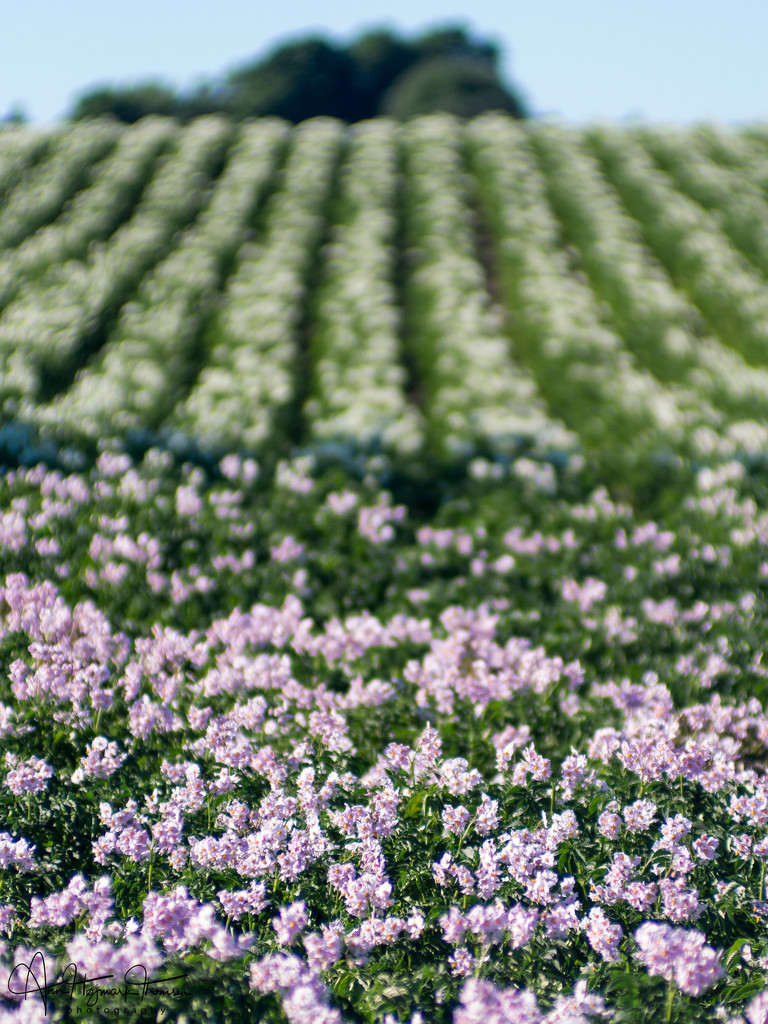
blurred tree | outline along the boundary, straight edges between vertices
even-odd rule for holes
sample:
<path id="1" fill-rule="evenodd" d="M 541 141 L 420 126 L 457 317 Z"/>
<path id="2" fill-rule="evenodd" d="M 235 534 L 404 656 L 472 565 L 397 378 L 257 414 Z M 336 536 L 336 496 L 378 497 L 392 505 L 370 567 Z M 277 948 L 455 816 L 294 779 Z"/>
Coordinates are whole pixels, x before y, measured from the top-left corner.
<path id="1" fill-rule="evenodd" d="M 360 120 L 376 116 L 379 112 L 381 98 L 398 77 L 418 60 L 416 46 L 397 37 L 387 30 L 377 30 L 365 34 L 350 44 L 348 51 L 355 67 L 353 86 L 356 108 L 354 120 Z"/>
<path id="2" fill-rule="evenodd" d="M 321 39 L 310 39 L 284 45 L 272 53 L 267 59 L 231 72 L 227 77 L 222 96 L 225 110 L 237 118 L 268 115 L 278 116 L 295 123 L 314 116 L 327 115 L 350 121 L 354 114 L 354 62 L 348 53 Z"/>
<path id="3" fill-rule="evenodd" d="M 72 120 L 107 114 L 130 123 L 149 113 L 171 114 L 186 120 L 204 113 L 222 112 L 236 119 L 273 115 L 294 123 L 323 114 L 353 123 L 385 112 L 401 118 L 439 109 L 466 116 L 488 109 L 503 109 L 519 117 L 526 116 L 521 100 L 504 85 L 498 74 L 499 48 L 492 42 L 472 38 L 464 27 L 435 29 L 413 40 L 404 40 L 385 28 L 367 32 L 344 48 L 319 37 L 285 43 L 266 56 L 230 71 L 223 79 L 203 85 L 185 94 L 177 94 L 163 84 L 149 82 L 130 87 L 100 86 L 79 98 L 70 116 Z"/>
<path id="4" fill-rule="evenodd" d="M 11 108 L 7 114 L 1 119 L 0 124 L 7 126 L 16 126 L 26 124 L 28 119 L 24 110 L 20 104 L 16 103 Z"/>
<path id="5" fill-rule="evenodd" d="M 487 64 L 492 68 L 496 69 L 499 57 L 498 47 L 490 42 L 469 38 L 466 28 L 454 26 L 433 30 L 418 38 L 414 44 L 417 59 L 427 59 L 437 57 L 451 57 L 471 59 Z"/>
<path id="6" fill-rule="evenodd" d="M 155 82 L 149 82 L 126 87 L 99 86 L 79 98 L 70 116 L 71 120 L 110 115 L 125 123 L 134 123 L 149 114 L 174 115 L 178 113 L 176 93 L 166 86 Z"/>
<path id="7" fill-rule="evenodd" d="M 521 101 L 502 83 L 491 65 L 475 58 L 439 56 L 420 61 L 396 80 L 382 99 L 380 112 L 402 120 L 436 111 L 444 111 L 463 117 L 472 117 L 489 110 L 503 110 L 520 119 L 526 115 Z"/>
<path id="8" fill-rule="evenodd" d="M 185 121 L 198 116 L 221 112 L 223 104 L 221 84 L 210 83 L 200 85 L 188 94 L 177 94 L 176 99 L 176 116 Z"/>

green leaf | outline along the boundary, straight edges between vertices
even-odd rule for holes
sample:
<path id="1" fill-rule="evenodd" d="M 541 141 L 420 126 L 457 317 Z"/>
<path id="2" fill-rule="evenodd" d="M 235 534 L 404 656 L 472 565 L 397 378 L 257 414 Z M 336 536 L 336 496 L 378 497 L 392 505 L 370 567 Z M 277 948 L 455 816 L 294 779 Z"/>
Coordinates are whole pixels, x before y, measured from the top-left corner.
<path id="1" fill-rule="evenodd" d="M 733 1002 L 739 1002 L 744 1001 L 756 994 L 764 990 L 765 986 L 764 982 L 758 980 L 754 980 L 740 986 L 731 993 L 731 998 Z"/>
<path id="2" fill-rule="evenodd" d="M 742 947 L 747 944 L 749 940 L 745 937 L 741 937 L 734 942 L 728 951 L 725 958 L 725 963 L 726 967 L 730 967 L 732 961 L 739 953 Z"/>
<path id="3" fill-rule="evenodd" d="M 426 790 L 420 790 L 413 794 L 409 800 L 404 813 L 406 819 L 418 816 L 421 813 L 427 794 Z"/>

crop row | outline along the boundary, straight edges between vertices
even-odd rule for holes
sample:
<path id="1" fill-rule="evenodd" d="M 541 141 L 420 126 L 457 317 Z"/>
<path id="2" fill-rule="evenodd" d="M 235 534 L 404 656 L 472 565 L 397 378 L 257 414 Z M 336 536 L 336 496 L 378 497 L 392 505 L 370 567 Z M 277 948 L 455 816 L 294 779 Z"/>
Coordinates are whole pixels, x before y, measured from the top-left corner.
<path id="1" fill-rule="evenodd" d="M 596 159 L 581 145 L 575 133 L 549 126 L 537 127 L 530 136 L 545 173 L 552 205 L 569 237 L 578 249 L 579 259 L 593 287 L 607 305 L 611 322 L 639 363 L 665 383 L 682 385 L 726 412 L 736 423 L 730 427 L 733 439 L 744 435 L 744 420 L 760 420 L 768 406 L 768 375 L 763 369 L 750 367 L 738 353 L 707 333 L 702 316 L 682 292 L 676 290 L 666 270 L 643 242 L 638 224 L 631 219 L 600 172 Z M 765 440 L 756 422 L 749 427 L 757 445 Z M 697 440 L 704 447 L 714 440 L 704 430 Z"/>
<path id="2" fill-rule="evenodd" d="M 22 182 L 31 171 L 35 164 L 44 160 L 54 145 L 57 137 L 62 130 L 58 127 L 49 127 L 32 132 L 26 130 L 6 131 L 0 141 L 0 203 L 12 203 L 13 199 L 9 197 L 13 190 Z"/>
<path id="3" fill-rule="evenodd" d="M 310 344 L 311 392 L 304 411 L 311 438 L 342 441 L 355 436 L 364 447 L 379 444 L 396 451 L 417 451 L 423 444 L 424 425 L 415 405 L 407 401 L 407 376 L 401 349 L 401 319 L 396 288 L 396 194 L 401 184 L 398 169 L 397 130 L 393 122 L 383 120 L 364 123 L 353 128 L 341 172 L 336 217 L 330 240 L 323 250 L 324 274 L 313 302 L 313 327 Z"/>
<path id="4" fill-rule="evenodd" d="M 687 293 L 706 318 L 720 339 L 740 352 L 749 363 L 760 366 L 768 363 L 768 295 L 763 277 L 730 242 L 712 213 L 674 188 L 672 181 L 657 167 L 643 148 L 626 133 L 610 128 L 598 128 L 588 132 L 588 141 L 632 216 L 639 222 L 645 236 L 677 285 Z"/>
<path id="5" fill-rule="evenodd" d="M 282 426 L 281 420 L 294 396 L 296 366 L 301 358 L 298 333 L 308 276 L 325 227 L 323 212 L 329 195 L 342 141 L 342 125 L 321 118 L 294 131 L 281 187 L 271 196 L 264 214 L 263 233 L 257 241 L 246 245 L 239 255 L 237 268 L 227 286 L 219 316 L 212 328 L 212 344 L 209 357 L 187 398 L 172 416 L 171 425 L 212 447 L 243 446 L 256 449 L 272 439 Z"/>
<path id="6" fill-rule="evenodd" d="M 41 161 L 22 177 L 21 183 L 13 190 L 0 214 L 0 244 L 4 249 L 18 245 L 28 236 L 57 217 L 73 195 L 86 185 L 94 171 L 98 173 L 99 162 L 106 157 L 116 144 L 120 130 L 116 125 L 99 122 L 81 124 L 68 131 L 58 133 L 53 140 L 53 159 Z M 14 168 L 18 174 L 22 170 L 17 163 Z"/>
<path id="7" fill-rule="evenodd" d="M 453 454 L 469 451 L 479 441 L 503 447 L 521 437 L 558 447 L 567 447 L 574 442 L 565 427 L 549 416 L 530 373 L 512 358 L 512 347 L 498 310 L 492 304 L 470 223 L 470 211 L 461 152 L 462 135 L 454 120 L 438 118 L 403 130 L 407 184 L 405 223 L 414 266 L 407 282 L 408 338 L 424 389 L 425 416 L 434 447 Z"/>
<path id="8" fill-rule="evenodd" d="M 26 163 L 30 174 L 9 190 L 0 218 L 8 249 L 0 264 L 0 391 L 6 420 L 28 420 L 49 431 L 102 436 L 134 428 L 192 438 L 207 448 L 259 448 L 289 442 L 355 440 L 359 445 L 453 456 L 485 448 L 512 451 L 522 444 L 565 449 L 581 446 L 616 464 L 628 447 L 644 456 L 718 458 L 764 446 L 768 320 L 763 273 L 768 267 L 768 208 L 760 132 L 740 133 L 732 150 L 716 131 L 687 136 L 600 127 L 578 132 L 487 115 L 465 126 L 447 116 L 432 116 L 401 127 L 384 119 L 352 127 L 321 119 L 292 130 L 274 121 L 236 128 L 212 117 L 181 128 L 159 118 L 126 130 L 98 123 L 22 141 L 15 131 L 0 139 L 0 184 Z"/>
<path id="9" fill-rule="evenodd" d="M 103 246 L 92 249 L 84 260 L 71 260 L 51 267 L 49 273 L 25 287 L 5 311 L 0 322 L 0 394 L 3 398 L 38 400 L 47 388 L 57 392 L 90 348 L 98 347 L 121 306 L 135 291 L 144 275 L 173 247 L 175 233 L 185 226 L 206 202 L 212 174 L 219 169 L 231 135 L 231 128 L 213 119 L 200 119 L 180 136 L 178 147 L 167 155 L 131 218 Z"/>
<path id="10" fill-rule="evenodd" d="M 547 201 L 545 184 L 524 131 L 508 119 L 489 116 L 475 121 L 470 128 L 470 143 L 487 218 L 496 239 L 500 285 L 514 320 L 515 337 L 523 356 L 532 367 L 544 394 L 560 409 L 564 420 L 592 447 L 634 446 L 634 450 L 679 451 L 685 448 L 694 429 L 717 422 L 717 415 L 692 392 L 666 387 L 639 366 L 618 334 L 604 320 L 603 311 L 586 278 L 573 272 L 560 241 L 560 227 Z"/>
<path id="11" fill-rule="evenodd" d="M 768 273 L 768 223 L 765 217 L 766 191 L 753 180 L 754 171 L 749 175 L 734 168 L 724 168 L 708 157 L 706 150 L 697 139 L 691 140 L 681 134 L 647 128 L 638 133 L 638 139 L 660 167 L 669 174 L 677 188 L 713 214 L 719 227 L 724 231 L 733 246 L 744 254 L 762 274 Z M 768 160 L 763 170 L 768 171 Z"/>
<path id="12" fill-rule="evenodd" d="M 156 427 L 170 412 L 201 357 L 200 346 L 212 296 L 218 291 L 223 276 L 247 234 L 250 219 L 273 172 L 276 150 L 284 135 L 283 126 L 267 123 L 247 128 L 231 151 L 212 198 L 192 225 L 180 234 L 172 251 L 144 278 L 134 299 L 123 308 L 109 340 L 68 389 L 48 403 L 22 412 L 25 417 L 64 428 L 79 429 L 91 437 L 100 437 L 112 427 L 122 430 Z"/>
<path id="13" fill-rule="evenodd" d="M 91 246 L 106 241 L 129 214 L 136 200 L 151 179 L 153 165 L 161 151 L 168 146 L 175 132 L 171 122 L 159 119 L 145 119 L 135 130 L 123 133 L 109 156 L 95 166 L 92 183 L 74 196 L 54 222 L 27 236 L 22 243 L 8 251 L 0 261 L 0 308 L 4 307 L 29 280 L 41 277 L 52 267 L 69 259 L 81 259 Z"/>

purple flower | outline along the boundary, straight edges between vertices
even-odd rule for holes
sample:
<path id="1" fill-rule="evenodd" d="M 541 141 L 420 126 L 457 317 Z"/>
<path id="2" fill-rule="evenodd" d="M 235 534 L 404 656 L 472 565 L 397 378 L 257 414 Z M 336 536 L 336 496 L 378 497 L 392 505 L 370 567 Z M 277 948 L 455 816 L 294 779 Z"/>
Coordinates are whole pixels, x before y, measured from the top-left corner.
<path id="1" fill-rule="evenodd" d="M 623 813 L 627 828 L 629 832 L 642 831 L 648 829 L 652 823 L 655 817 L 657 809 L 656 805 L 650 800 L 639 800 L 634 803 L 625 807 Z"/>
<path id="2" fill-rule="evenodd" d="M 646 922 L 633 935 L 639 947 L 638 957 L 652 975 L 659 975 L 676 982 L 681 991 L 689 995 L 698 996 L 711 987 L 725 974 L 716 951 L 705 943 L 706 937 L 703 932 L 672 927 L 668 925 Z"/>
<path id="3" fill-rule="evenodd" d="M 444 824 L 449 831 L 455 834 L 461 834 L 469 823 L 470 815 L 467 809 L 461 805 L 455 806 L 447 805 L 442 812 L 442 819 Z"/>
<path id="4" fill-rule="evenodd" d="M 623 931 L 620 925 L 611 923 L 602 908 L 593 908 L 588 915 L 582 922 L 586 932 L 588 940 L 593 949 L 607 962 L 616 962 L 619 958 L 618 948 L 623 936 Z"/>
<path id="5" fill-rule="evenodd" d="M 39 793 L 46 790 L 50 779 L 54 774 L 53 768 L 40 758 L 33 756 L 27 761 L 17 762 L 7 775 L 5 784 L 14 794 L 19 796 L 25 793 Z"/>
<path id="6" fill-rule="evenodd" d="M 308 923 L 308 917 L 306 905 L 302 900 L 280 908 L 278 917 L 273 918 L 272 923 L 279 944 L 288 946 L 293 944 L 296 939 L 304 930 Z"/>
<path id="7" fill-rule="evenodd" d="M 470 951 L 465 947 L 458 947 L 448 958 L 448 964 L 450 965 L 452 974 L 459 976 L 466 976 L 472 973 L 474 965 L 474 959 Z"/>
<path id="8" fill-rule="evenodd" d="M 540 1024 L 542 1019 L 535 994 L 529 991 L 512 988 L 508 989 L 499 989 L 489 981 L 473 978 L 467 980 L 460 993 L 461 1006 L 454 1011 L 452 1024 Z"/>
<path id="9" fill-rule="evenodd" d="M 745 1014 L 749 1024 L 768 1024 L 768 990 L 765 990 L 753 998 L 746 1007 Z"/>

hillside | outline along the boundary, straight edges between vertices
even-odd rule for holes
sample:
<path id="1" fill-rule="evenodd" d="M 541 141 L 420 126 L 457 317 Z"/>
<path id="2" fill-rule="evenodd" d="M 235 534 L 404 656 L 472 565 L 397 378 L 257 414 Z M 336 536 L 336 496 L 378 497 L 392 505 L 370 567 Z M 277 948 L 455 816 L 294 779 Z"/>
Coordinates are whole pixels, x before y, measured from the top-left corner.
<path id="1" fill-rule="evenodd" d="M 406 455 L 425 451 L 443 459 L 483 452 L 582 450 L 614 469 L 624 450 L 703 460 L 764 449 L 768 387 L 768 132 L 599 127 L 578 131 L 491 114 L 465 124 L 438 114 L 399 126 L 382 118 L 350 127 L 322 118 L 292 129 L 273 119 L 236 126 L 210 116 L 181 127 L 169 120 L 147 119 L 130 128 L 97 121 L 38 132 L 11 129 L 0 134 L 0 390 L 4 423 L 31 424 L 57 436 L 101 438 L 145 430 L 160 438 L 189 438 L 205 450 L 288 451 L 297 446 L 336 441 Z"/>

